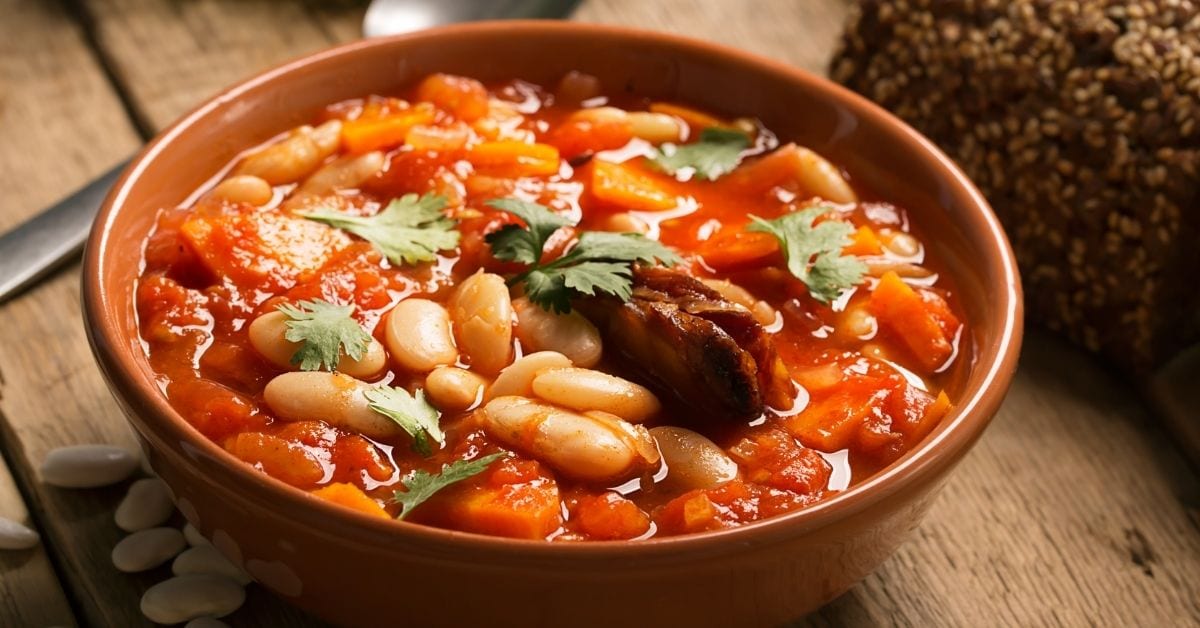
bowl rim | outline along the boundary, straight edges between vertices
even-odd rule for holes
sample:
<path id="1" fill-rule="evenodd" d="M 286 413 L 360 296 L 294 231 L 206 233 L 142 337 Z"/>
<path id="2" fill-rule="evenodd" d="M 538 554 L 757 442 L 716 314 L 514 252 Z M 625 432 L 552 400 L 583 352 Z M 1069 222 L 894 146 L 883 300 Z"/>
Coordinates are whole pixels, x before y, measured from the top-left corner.
<path id="1" fill-rule="evenodd" d="M 162 130 L 127 167 L 102 204 L 87 241 L 82 278 L 82 309 L 93 351 L 112 388 L 130 399 L 139 399 L 140 414 L 168 437 L 193 448 L 237 478 L 236 492 L 247 498 L 258 497 L 320 516 L 323 525 L 385 536 L 405 537 L 426 547 L 467 549 L 494 556 L 608 558 L 617 553 L 623 558 L 665 556 L 680 553 L 777 542 L 849 517 L 917 484 L 925 477 L 957 461 L 983 431 L 1000 406 L 1016 367 L 1022 338 L 1022 294 L 1014 255 L 1002 228 L 986 200 L 960 169 L 932 142 L 882 108 L 838 84 L 782 62 L 720 44 L 668 33 L 618 26 L 547 20 L 495 20 L 450 25 L 394 36 L 365 39 L 328 48 L 287 61 L 222 90 Z M 826 92 L 870 127 L 888 129 L 913 150 L 930 157 L 948 185 L 964 193 L 973 211 L 963 213 L 983 228 L 1002 275 L 992 302 L 1000 328 L 994 356 L 971 367 L 983 370 L 973 393 L 956 405 L 943 428 L 898 459 L 864 481 L 810 506 L 733 528 L 635 541 L 596 541 L 561 543 L 485 535 L 375 517 L 325 501 L 254 469 L 200 433 L 175 410 L 153 382 L 142 376 L 126 334 L 105 313 L 110 307 L 109 295 L 100 288 L 111 265 L 106 260 L 113 223 L 149 163 L 170 146 L 174 139 L 218 107 L 310 64 L 354 57 L 359 51 L 409 42 L 434 46 L 439 38 L 500 33 L 522 38 L 553 31 L 600 39 L 650 41 L 667 48 L 723 58 L 764 71 L 780 81 L 803 85 L 807 89 Z"/>

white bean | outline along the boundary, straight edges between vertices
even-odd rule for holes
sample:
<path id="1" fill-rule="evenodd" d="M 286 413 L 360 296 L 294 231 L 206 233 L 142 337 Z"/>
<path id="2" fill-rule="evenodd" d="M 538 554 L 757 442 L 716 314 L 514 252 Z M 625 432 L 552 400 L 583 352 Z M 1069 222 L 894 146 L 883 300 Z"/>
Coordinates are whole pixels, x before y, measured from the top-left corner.
<path id="1" fill-rule="evenodd" d="M 140 603 L 141 612 L 152 621 L 163 624 L 175 624 L 202 617 L 223 617 L 237 610 L 245 602 L 245 590 L 238 583 L 223 577 L 203 574 L 194 574 L 174 577 L 154 585 L 145 592 Z"/>
<path id="2" fill-rule="evenodd" d="M 313 371 L 309 372 L 289 372 L 277 376 L 267 383 L 263 393 L 265 402 L 279 418 L 289 421 L 305 421 L 322 420 L 334 426 L 373 438 L 394 438 L 404 433 L 403 429 L 396 423 L 371 409 L 365 394 L 372 386 L 343 374 Z"/>
<path id="3" fill-rule="evenodd" d="M 659 144 L 669 142 L 679 142 L 683 138 L 684 128 L 680 120 L 673 116 L 662 113 L 637 111 L 628 113 L 629 126 L 633 136 L 654 144 Z"/>
<path id="4" fill-rule="evenodd" d="M 516 334 L 524 347 L 533 352 L 554 351 L 565 355 L 573 364 L 584 367 L 594 366 L 601 359 L 602 347 L 601 336 L 595 325 L 576 310 L 563 314 L 550 312 L 531 302 L 526 298 L 522 297 L 511 301 L 517 320 Z"/>
<path id="5" fill-rule="evenodd" d="M 231 562 L 212 545 L 202 545 L 187 549 L 177 556 L 171 566 L 172 573 L 177 576 L 192 574 L 207 574 L 225 577 L 244 585 L 250 583 L 251 577 Z"/>
<path id="6" fill-rule="evenodd" d="M 114 518 L 118 527 L 127 532 L 135 532 L 160 525 L 169 519 L 175 509 L 167 486 L 159 478 L 144 478 L 131 483 L 127 493 L 116 509 Z"/>
<path id="7" fill-rule="evenodd" d="M 323 159 L 320 149 L 312 137 L 312 127 L 304 126 L 293 131 L 289 136 L 246 157 L 235 170 L 234 175 L 251 175 L 259 177 L 272 185 L 278 185 L 296 182 L 314 171 L 320 164 Z"/>
<path id="8" fill-rule="evenodd" d="M 40 538 L 37 532 L 18 522 L 8 518 L 0 517 L 0 549 L 7 550 L 18 550 L 31 548 L 38 544 Z"/>
<path id="9" fill-rule="evenodd" d="M 581 368 L 569 367 L 543 370 L 536 375 L 531 384 L 533 392 L 539 397 L 557 405 L 581 411 L 598 410 L 612 414 L 634 423 L 641 423 L 659 412 L 661 405 L 656 396 L 646 388 L 630 381 L 599 371 Z"/>
<path id="10" fill-rule="evenodd" d="M 551 351 L 544 351 L 524 355 L 502 370 L 487 392 L 487 399 L 513 395 L 527 397 L 532 395 L 532 382 L 534 378 L 540 371 L 552 368 L 569 367 L 573 364 L 567 357 L 559 353 Z"/>
<path id="11" fill-rule="evenodd" d="M 393 361 L 406 370 L 417 372 L 427 372 L 439 366 L 454 364 L 459 357 L 450 328 L 450 316 L 447 310 L 438 303 L 426 299 L 410 298 L 398 303 L 388 315 L 385 330 L 385 341 Z"/>
<path id="12" fill-rule="evenodd" d="M 262 206 L 271 201 L 274 195 L 274 191 L 270 184 L 257 176 L 249 175 L 237 175 L 224 180 L 218 184 L 210 193 L 212 197 L 234 203 L 247 203 L 257 206 Z"/>
<path id="13" fill-rule="evenodd" d="M 118 570 L 129 573 L 144 571 L 161 565 L 181 552 L 186 546 L 186 542 L 182 534 L 178 529 L 165 527 L 147 529 L 132 533 L 119 541 L 112 551 L 111 557 L 114 565 Z"/>
<path id="14" fill-rule="evenodd" d="M 261 356 L 279 368 L 293 370 L 299 369 L 298 365 L 292 364 L 292 358 L 300 349 L 303 343 L 293 342 L 286 339 L 288 316 L 282 312 L 275 310 L 262 315 L 254 319 L 248 327 L 247 333 L 250 344 Z M 336 367 L 337 371 L 359 379 L 373 379 L 381 374 L 386 366 L 386 351 L 379 341 L 371 338 L 365 351 L 359 359 L 354 359 L 342 351 Z"/>
<path id="15" fill-rule="evenodd" d="M 688 429 L 671 426 L 660 426 L 648 430 L 656 441 L 668 471 L 663 483 L 678 489 L 686 490 L 714 488 L 735 478 L 738 471 L 737 464 L 719 447 L 709 439 L 698 433 Z"/>
<path id="16" fill-rule="evenodd" d="M 324 159 L 335 153 L 341 145 L 341 133 L 343 125 L 341 120 L 334 119 L 325 122 L 313 129 L 310 135 L 316 146 L 322 159 Z"/>
<path id="17" fill-rule="evenodd" d="M 805 191 L 826 200 L 838 203 L 850 203 L 857 202 L 857 196 L 839 170 L 831 163 L 810 149 L 803 147 L 796 147 L 796 163 L 795 176 L 797 181 Z"/>
<path id="18" fill-rule="evenodd" d="M 602 230 L 619 233 L 631 233 L 648 234 L 650 230 L 650 225 L 644 220 L 628 212 L 618 212 L 610 215 L 602 220 L 599 226 Z"/>
<path id="19" fill-rule="evenodd" d="M 479 272 L 464 280 L 450 300 L 449 308 L 458 345 L 469 360 L 472 369 L 485 375 L 494 375 L 512 361 L 513 309 L 508 289 L 503 278 L 496 274 Z"/>
<path id="20" fill-rule="evenodd" d="M 768 326 L 774 323 L 778 317 L 775 309 L 764 301 L 757 299 L 747 290 L 727 280 L 706 278 L 701 280 L 705 285 L 715 290 L 725 299 L 746 308 L 760 325 Z"/>
<path id="21" fill-rule="evenodd" d="M 426 378 L 424 389 L 433 405 L 443 412 L 459 412 L 467 409 L 481 399 L 481 393 L 487 388 L 488 380 L 467 370 L 455 367 L 443 366 L 433 369 Z"/>
<path id="22" fill-rule="evenodd" d="M 202 536 L 198 529 L 194 527 L 191 523 L 187 523 L 183 528 L 183 534 L 189 546 L 194 547 L 209 545 L 212 545 L 208 540 Z"/>
<path id="23" fill-rule="evenodd" d="M 228 624 L 217 619 L 209 617 L 198 617 L 200 618 L 193 619 L 185 624 L 184 628 L 229 628 Z"/>
<path id="24" fill-rule="evenodd" d="M 847 309 L 841 317 L 841 326 L 845 333 L 852 337 L 864 340 L 872 338 L 878 330 L 877 319 L 867 311 L 866 306 L 858 305 Z"/>
<path id="25" fill-rule="evenodd" d="M 125 449 L 113 446 L 93 444 L 62 447 L 49 451 L 40 468 L 40 474 L 45 483 L 64 488 L 94 488 L 114 484 L 127 478 L 140 466 L 137 457 Z"/>
<path id="26" fill-rule="evenodd" d="M 385 161 L 384 154 L 378 150 L 364 154 L 345 156 L 323 166 L 307 178 L 292 195 L 289 201 L 305 197 L 326 195 L 338 190 L 356 188 L 383 168 Z"/>
<path id="27" fill-rule="evenodd" d="M 888 230 L 880 233 L 880 238 L 884 247 L 894 254 L 906 258 L 914 258 L 920 253 L 921 249 L 920 243 L 913 235 L 900 231 L 894 231 Z"/>
<path id="28" fill-rule="evenodd" d="M 585 481 L 604 482 L 618 482 L 637 475 L 659 461 L 658 451 L 648 432 L 643 428 L 602 413 L 580 414 L 520 397 L 506 396 L 494 399 L 484 406 L 482 414 L 484 427 L 490 435 L 508 446 L 525 451 L 560 472 Z"/>

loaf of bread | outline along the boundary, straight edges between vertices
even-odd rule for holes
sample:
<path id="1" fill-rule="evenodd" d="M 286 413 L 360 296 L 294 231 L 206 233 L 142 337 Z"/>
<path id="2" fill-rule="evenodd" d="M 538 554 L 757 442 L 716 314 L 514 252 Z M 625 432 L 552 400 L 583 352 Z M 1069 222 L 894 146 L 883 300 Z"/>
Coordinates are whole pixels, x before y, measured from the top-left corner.
<path id="1" fill-rule="evenodd" d="M 1070 339 L 1126 368 L 1142 371 L 1197 340 L 1200 329 L 1200 25 L 1200 4 L 1194 0 L 866 0 L 854 8 L 840 48 L 830 66 L 833 78 L 891 110 L 941 146 L 959 164 L 987 196 L 1007 230 L 1021 266 L 1030 319 L 1066 334 Z"/>

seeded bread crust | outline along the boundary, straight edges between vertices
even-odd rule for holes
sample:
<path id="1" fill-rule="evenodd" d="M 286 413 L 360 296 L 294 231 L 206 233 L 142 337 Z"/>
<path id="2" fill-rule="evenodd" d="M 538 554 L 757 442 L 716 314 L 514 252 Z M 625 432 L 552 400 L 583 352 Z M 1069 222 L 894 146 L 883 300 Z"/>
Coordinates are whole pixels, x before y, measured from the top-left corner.
<path id="1" fill-rule="evenodd" d="M 1029 315 L 1036 320 L 1124 367 L 1139 371 L 1157 364 L 1200 337 L 1200 2 L 1189 0 L 1118 1 L 1104 0 L 866 0 L 854 8 L 830 72 L 834 79 L 880 103 L 936 142 L 964 168 L 990 201 L 1007 230 L 1021 266 Z"/>

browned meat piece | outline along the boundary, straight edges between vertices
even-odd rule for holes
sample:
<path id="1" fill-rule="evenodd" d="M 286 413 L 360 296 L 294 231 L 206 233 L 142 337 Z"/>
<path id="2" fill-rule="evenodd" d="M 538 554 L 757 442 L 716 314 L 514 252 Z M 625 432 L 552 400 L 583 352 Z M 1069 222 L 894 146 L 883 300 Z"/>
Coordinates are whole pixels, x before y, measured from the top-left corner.
<path id="1" fill-rule="evenodd" d="M 670 392 L 689 405 L 704 413 L 739 420 L 751 420 L 762 414 L 765 406 L 786 407 L 791 403 L 794 386 L 768 335 L 747 311 L 725 300 L 716 292 L 690 276 L 662 268 L 640 268 L 635 271 L 633 298 L 625 303 L 610 299 L 596 300 L 582 308 L 604 333 L 606 346 L 616 349 L 630 366 L 638 371 L 656 388 Z"/>

